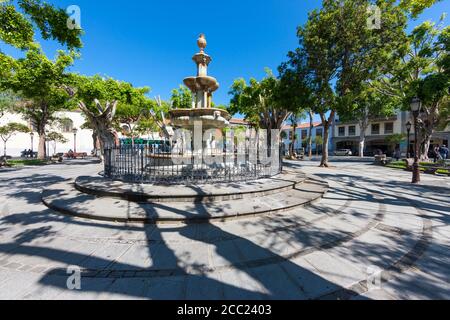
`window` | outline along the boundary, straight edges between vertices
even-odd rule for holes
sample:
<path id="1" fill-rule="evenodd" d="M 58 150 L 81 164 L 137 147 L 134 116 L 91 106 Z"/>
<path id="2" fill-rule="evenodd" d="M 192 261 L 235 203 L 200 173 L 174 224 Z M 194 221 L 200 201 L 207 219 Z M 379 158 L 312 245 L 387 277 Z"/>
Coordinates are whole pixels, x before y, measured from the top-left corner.
<path id="1" fill-rule="evenodd" d="M 356 126 L 349 126 L 349 136 L 355 136 L 356 134 Z"/>
<path id="2" fill-rule="evenodd" d="M 346 127 L 342 126 L 344 127 L 339 127 L 338 130 L 338 135 L 341 137 L 345 136 L 346 131 Z"/>
<path id="3" fill-rule="evenodd" d="M 302 140 L 306 140 L 308 136 L 308 130 L 302 130 L 301 138 Z"/>
<path id="4" fill-rule="evenodd" d="M 372 124 L 371 128 L 371 132 L 373 135 L 377 135 L 380 134 L 380 124 Z"/>
<path id="5" fill-rule="evenodd" d="M 392 123 L 385 123 L 384 132 L 386 134 L 393 134 L 393 132 L 394 124 Z"/>
<path id="6" fill-rule="evenodd" d="M 316 136 L 323 136 L 323 130 L 321 129 L 316 129 Z"/>

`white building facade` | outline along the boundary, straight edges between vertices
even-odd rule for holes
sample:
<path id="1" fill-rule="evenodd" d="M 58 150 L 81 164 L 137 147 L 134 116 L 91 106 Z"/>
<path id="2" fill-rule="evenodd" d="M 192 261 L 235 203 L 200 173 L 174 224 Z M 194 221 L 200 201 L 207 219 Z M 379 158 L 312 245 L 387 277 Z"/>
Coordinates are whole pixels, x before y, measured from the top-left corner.
<path id="1" fill-rule="evenodd" d="M 94 147 L 92 134 L 93 134 L 92 130 L 86 129 L 81 129 L 85 121 L 84 115 L 79 111 L 75 111 L 71 112 L 60 112 L 55 114 L 58 118 L 69 119 L 71 121 L 65 121 L 64 125 L 57 125 L 46 128 L 51 132 L 59 132 L 66 138 L 68 142 L 64 144 L 60 143 L 56 143 L 56 153 L 67 153 L 70 149 L 79 152 L 85 152 L 89 155 Z M 7 142 L 7 155 L 13 157 L 20 157 L 22 151 L 32 149 L 35 153 L 38 150 L 39 138 L 38 134 L 33 129 L 31 123 L 23 119 L 22 115 L 14 113 L 6 113 L 0 120 L 0 126 L 4 126 L 8 123 L 15 122 L 24 124 L 34 131 L 32 136 L 30 133 L 18 133 L 12 137 Z M 53 154 L 54 150 L 54 145 L 52 141 L 48 143 L 50 154 Z M 75 136 L 73 129 L 77 129 Z"/>
<path id="2" fill-rule="evenodd" d="M 306 153 L 308 150 L 308 140 L 310 133 L 310 123 L 301 123 L 296 127 L 295 134 L 295 139 L 294 148 L 297 152 L 303 149 Z M 312 131 L 312 147 L 313 153 L 322 152 L 322 145 L 316 145 L 316 137 L 320 136 L 323 140 L 324 130 L 321 122 L 315 122 Z M 282 139 L 282 143 L 283 143 L 286 154 L 289 150 L 293 140 L 293 130 L 292 126 L 284 126 L 281 131 L 284 132 L 284 136 Z M 333 149 L 331 143 L 329 145 L 329 150 L 332 151 Z M 331 137 L 331 128 L 328 139 L 332 138 Z"/>
<path id="3" fill-rule="evenodd" d="M 383 153 L 392 156 L 395 150 L 399 147 L 402 157 L 413 153 L 414 147 L 414 121 L 411 113 L 406 111 L 399 111 L 394 116 L 385 118 L 378 118 L 370 119 L 365 134 L 365 144 L 364 153 L 369 156 L 375 154 L 379 149 Z M 354 155 L 358 155 L 359 151 L 359 145 L 361 128 L 358 122 L 340 122 L 338 115 L 333 125 L 332 136 L 332 144 L 335 149 L 351 149 Z M 444 131 L 436 132 L 431 139 L 431 146 L 436 145 L 440 146 L 444 145 L 448 146 L 450 138 L 450 128 L 448 126 Z M 405 139 L 399 145 L 393 145 L 386 140 L 390 135 L 404 135 Z M 407 125 L 408 121 L 413 125 L 408 136 Z"/>

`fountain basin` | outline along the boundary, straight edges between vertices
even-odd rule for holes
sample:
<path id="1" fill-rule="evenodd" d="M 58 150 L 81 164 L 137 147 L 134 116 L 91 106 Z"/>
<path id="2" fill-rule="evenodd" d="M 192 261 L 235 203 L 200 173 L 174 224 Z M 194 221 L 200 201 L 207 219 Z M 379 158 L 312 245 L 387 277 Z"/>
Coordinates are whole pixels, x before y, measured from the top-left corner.
<path id="1" fill-rule="evenodd" d="M 207 91 L 212 92 L 216 91 L 219 87 L 219 85 L 217 81 L 214 77 L 206 76 L 199 76 L 197 77 L 189 77 L 184 79 L 184 83 L 190 90 L 194 92 L 201 91 Z"/>
<path id="2" fill-rule="evenodd" d="M 192 130 L 196 122 L 202 122 L 202 126 L 204 130 L 218 128 L 216 129 L 221 129 L 225 128 L 229 126 L 229 121 L 231 117 L 227 111 L 221 109 L 213 108 L 201 108 L 197 109 L 174 109 L 169 112 L 173 126 L 187 129 Z"/>

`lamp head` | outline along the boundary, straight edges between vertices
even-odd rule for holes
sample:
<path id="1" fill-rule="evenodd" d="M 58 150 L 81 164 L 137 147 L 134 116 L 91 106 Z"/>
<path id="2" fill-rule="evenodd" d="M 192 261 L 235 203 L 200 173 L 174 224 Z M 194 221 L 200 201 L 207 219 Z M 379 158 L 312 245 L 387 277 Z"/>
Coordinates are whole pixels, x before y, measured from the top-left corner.
<path id="1" fill-rule="evenodd" d="M 420 112 L 421 106 L 421 101 L 418 97 L 414 97 L 411 103 L 411 111 L 415 113 L 416 113 Z"/>
<path id="2" fill-rule="evenodd" d="M 410 121 L 409 120 L 406 124 L 407 131 L 410 131 L 412 127 L 412 125 Z"/>

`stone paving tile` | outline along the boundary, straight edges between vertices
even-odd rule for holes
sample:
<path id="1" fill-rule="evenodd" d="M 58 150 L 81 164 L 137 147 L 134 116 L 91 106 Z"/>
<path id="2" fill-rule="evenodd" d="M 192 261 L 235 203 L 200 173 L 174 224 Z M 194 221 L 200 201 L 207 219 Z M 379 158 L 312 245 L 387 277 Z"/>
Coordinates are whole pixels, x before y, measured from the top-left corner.
<path id="1" fill-rule="evenodd" d="M 132 245 L 130 249 L 127 250 L 124 254 L 117 258 L 114 262 L 109 268 L 116 270 L 144 269 L 149 268 L 153 266 L 153 262 L 151 258 L 149 245 Z"/>
<path id="2" fill-rule="evenodd" d="M 220 272 L 220 277 L 222 282 L 224 286 L 224 295 L 225 299 L 230 300 L 257 300 L 266 299 L 270 294 L 269 289 L 265 287 L 263 283 L 253 276 L 251 271 L 243 271 L 239 269 L 229 270 Z"/>
<path id="3" fill-rule="evenodd" d="M 0 300 L 7 299 L 22 299 L 25 291 L 26 293 L 34 284 L 39 282 L 41 275 L 32 273 L 18 272 L 15 271 L 10 273 L 8 279 L 4 282 L 0 284 Z M 0 271 L 0 274 L 4 273 Z"/>
<path id="4" fill-rule="evenodd" d="M 449 298 L 450 234 L 449 213 L 444 204 L 449 197 L 420 187 L 408 189 L 399 184 L 409 185 L 410 174 L 394 171 L 386 178 L 386 169 L 360 164 L 337 163 L 336 169 L 318 169 L 314 163 L 302 162 L 302 170 L 329 179 L 331 188 L 325 198 L 308 209 L 302 208 L 261 218 L 250 217 L 240 220 L 192 226 L 176 225 L 148 226 L 108 222 L 98 222 L 54 214 L 40 203 L 40 189 L 48 185 L 48 181 L 35 188 L 34 181 L 23 176 L 33 174 L 35 170 L 0 173 L 0 179 L 6 175 L 11 182 L 6 186 L 0 186 L 0 200 L 13 201 L 6 217 L 0 217 L 0 298 L 55 299 L 119 299 L 128 298 L 173 299 L 200 298 L 223 299 L 248 299 L 311 298 L 330 297 L 366 277 L 366 265 L 388 267 L 416 245 L 423 228 L 422 215 L 434 224 L 432 243 L 411 269 L 396 274 L 378 290 L 371 290 L 353 299 L 394 299 Z M 96 173 L 100 168 L 61 166 L 40 168 L 40 173 L 57 181 L 60 176 L 75 178 L 82 171 Z M 76 264 L 101 269 L 82 272 L 82 291 L 67 290 L 65 267 Z M 379 210 L 380 201 L 385 209 L 383 220 L 369 229 L 364 229 Z M 443 186 L 445 179 L 425 176 L 422 183 Z M 15 192 L 31 191 L 30 198 L 16 198 Z M 170 270 L 172 275 L 152 272 L 155 268 Z M 287 260 L 281 256 L 297 251 L 301 253 Z M 320 246 L 329 242 L 326 250 L 317 251 Z M 422 210 L 418 213 L 411 204 L 418 205 Z M 411 198 L 411 203 L 398 196 Z M 62 268 L 53 272 L 56 265 Z"/>
<path id="5" fill-rule="evenodd" d="M 224 292 L 224 287 L 221 281 L 219 273 L 211 273 L 211 274 L 191 276 L 192 275 L 186 276 L 186 294 L 185 299 L 190 300 L 218 300 L 225 299 Z"/>
<path id="6" fill-rule="evenodd" d="M 64 283 L 68 280 L 64 277 L 59 277 L 59 279 L 53 279 L 53 281 L 58 287 L 62 287 L 64 288 L 60 294 L 55 299 L 62 300 L 95 300 L 99 299 L 102 294 L 105 293 L 104 298 L 106 299 L 109 295 L 110 291 L 108 289 L 112 284 L 114 280 L 106 278 L 82 278 L 81 283 L 81 290 L 68 290 Z M 48 282 L 52 283 L 52 279 L 49 279 Z"/>
<path id="7" fill-rule="evenodd" d="M 300 287 L 305 296 L 305 299 L 314 299 L 326 294 L 332 292 L 341 288 L 341 287 L 334 283 L 329 281 L 320 275 L 316 269 L 302 257 L 281 263 L 280 266 L 289 274 L 289 278 L 294 280 Z"/>
<path id="8" fill-rule="evenodd" d="M 148 285 L 144 294 L 144 297 L 149 299 L 156 300 L 177 300 L 186 299 L 186 279 L 184 275 L 180 277 L 162 278 L 152 278 L 147 280 Z"/>
<path id="9" fill-rule="evenodd" d="M 383 289 L 390 295 L 402 300 L 418 300 L 429 299 L 446 300 L 450 299 L 450 291 L 448 282 L 443 282 L 427 275 L 422 272 L 412 271 L 414 272 L 407 272 L 403 274 L 383 285 Z"/>
<path id="10" fill-rule="evenodd" d="M 117 299 L 121 300 L 128 299 L 143 299 L 150 285 L 149 281 L 146 279 L 121 279 L 119 278 L 112 281 L 111 285 L 108 286 L 104 292 L 100 294 L 99 299 L 111 299 L 113 300 Z"/>
<path id="11" fill-rule="evenodd" d="M 262 283 L 269 292 L 269 299 L 280 300 L 294 300 L 305 299 L 306 297 L 298 280 L 285 270 L 283 264 L 275 264 L 271 265 L 263 266 L 252 269 L 251 274 Z"/>
<path id="12" fill-rule="evenodd" d="M 102 245 L 97 248 L 83 263 L 83 267 L 87 269 L 102 269 L 106 268 L 111 265 L 113 261 L 118 258 L 122 255 L 128 251 L 131 245 L 127 244 L 123 245 L 112 244 L 107 245 Z"/>
<path id="13" fill-rule="evenodd" d="M 315 268 L 322 277 L 337 285 L 344 287 L 348 287 L 367 277 L 367 274 L 363 272 L 358 268 L 356 268 L 350 264 L 346 263 L 345 260 L 337 260 L 334 256 L 327 253 L 318 251 L 310 254 L 304 257 L 305 260 Z"/>
<path id="14" fill-rule="evenodd" d="M 384 290 L 382 289 L 373 289 L 368 291 L 361 295 L 352 298 L 352 300 L 396 300 L 396 297 L 392 296 Z"/>

